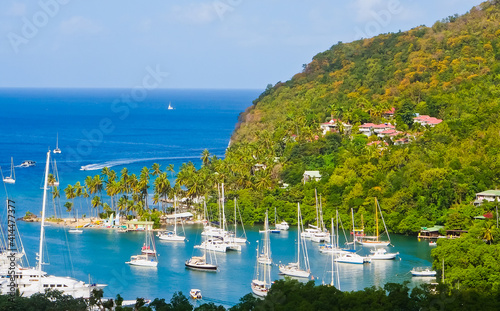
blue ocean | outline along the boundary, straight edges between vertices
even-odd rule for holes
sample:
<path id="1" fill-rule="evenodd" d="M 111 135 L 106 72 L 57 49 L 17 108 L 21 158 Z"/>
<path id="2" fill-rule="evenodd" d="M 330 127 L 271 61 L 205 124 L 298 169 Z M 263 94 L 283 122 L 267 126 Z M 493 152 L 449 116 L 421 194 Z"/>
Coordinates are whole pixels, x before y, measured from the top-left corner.
<path id="1" fill-rule="evenodd" d="M 15 202 L 16 213 L 19 218 L 28 210 L 39 216 L 42 204 L 43 172 L 47 150 L 56 148 L 56 142 L 63 153 L 51 156 L 56 160 L 61 188 L 84 180 L 86 176 L 98 174 L 105 165 L 118 172 L 126 166 L 130 173 L 139 174 L 141 167 L 159 163 L 163 170 L 172 163 L 176 172 L 183 162 L 191 161 L 199 167 L 202 150 L 208 149 L 212 155 L 223 157 L 239 115 L 256 99 L 262 90 L 152 90 L 140 101 L 132 99 L 128 89 L 0 89 L 0 163 L 4 177 L 10 174 L 10 158 L 14 158 L 16 181 L 15 185 L 7 185 L 0 193 L 0 199 L 3 203 L 7 196 Z M 124 263 L 138 253 L 145 239 L 144 232 L 121 233 L 104 229 L 85 230 L 81 235 L 68 235 L 67 228 L 53 225 L 46 228 L 47 255 L 44 270 L 51 274 L 74 277 L 81 280 L 108 284 L 104 292 L 105 297 L 115 297 L 117 293 L 128 299 L 143 297 L 150 299 L 157 297 L 169 299 L 176 290 L 187 294 L 192 287 L 202 289 L 203 301 L 229 306 L 237 303 L 239 298 L 250 292 L 250 282 L 255 276 L 254 271 L 259 227 L 246 228 L 248 242 L 239 253 L 216 254 L 220 270 L 216 273 L 189 271 L 184 268 L 184 261 L 201 252 L 193 246 L 201 243 L 201 225 L 186 225 L 184 229 L 187 239 L 186 243 L 168 243 L 155 239 L 160 261 L 156 269 L 132 267 Z M 426 243 L 417 241 L 415 237 L 394 236 L 391 251 L 400 252 L 400 259 L 393 261 L 381 261 L 366 265 L 340 265 L 341 290 L 359 290 L 371 285 L 382 286 L 387 282 L 411 281 L 413 285 L 429 281 L 412 278 L 409 272 L 414 266 L 430 266 L 430 246 Z M 295 262 L 296 229 L 292 228 L 288 233 L 273 235 L 270 240 L 274 264 Z M 309 241 L 308 245 L 312 274 L 317 284 L 331 282 L 330 256 L 319 253 L 318 245 Z M 38 250 L 40 223 L 17 222 L 31 267 L 35 265 L 35 254 Z M 82 205 L 74 204 L 80 215 L 89 212 L 84 201 Z M 37 166 L 24 168 L 18 166 L 25 160 L 35 161 Z M 275 264 L 272 268 L 272 279 L 279 279 L 278 269 Z M 2 208 L 1 223 L 5 225 L 6 211 Z M 47 208 L 48 215 L 53 214 L 53 208 Z M 368 249 L 361 249 L 361 254 L 368 254 Z M 169 102 L 174 109 L 168 109 Z"/>

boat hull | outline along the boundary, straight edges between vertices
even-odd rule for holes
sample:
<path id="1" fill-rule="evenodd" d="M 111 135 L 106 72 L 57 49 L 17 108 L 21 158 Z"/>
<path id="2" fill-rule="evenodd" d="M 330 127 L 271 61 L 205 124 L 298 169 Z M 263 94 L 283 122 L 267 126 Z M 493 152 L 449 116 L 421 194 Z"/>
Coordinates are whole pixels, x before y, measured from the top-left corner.
<path id="1" fill-rule="evenodd" d="M 280 266 L 279 270 L 281 274 L 286 275 L 293 277 L 302 278 L 307 278 L 310 276 L 310 272 L 299 269 L 294 267 L 284 266 Z"/>
<path id="2" fill-rule="evenodd" d="M 128 264 L 134 266 L 151 267 L 157 267 L 157 263 L 158 264 L 156 261 L 136 260 L 138 261 L 133 261 L 125 262 Z"/>
<path id="3" fill-rule="evenodd" d="M 253 294 L 260 297 L 266 297 L 269 290 L 265 285 L 258 284 L 261 283 L 261 282 L 257 280 L 253 280 L 251 286 Z"/>
<path id="4" fill-rule="evenodd" d="M 7 177 L 3 179 L 3 182 L 7 184 L 15 184 L 15 180 L 14 179 L 10 177 Z"/>
<path id="5" fill-rule="evenodd" d="M 189 260 L 185 262 L 185 267 L 189 269 L 197 270 L 202 271 L 209 271 L 216 272 L 217 270 L 217 266 L 212 264 L 202 263 L 191 263 Z"/>

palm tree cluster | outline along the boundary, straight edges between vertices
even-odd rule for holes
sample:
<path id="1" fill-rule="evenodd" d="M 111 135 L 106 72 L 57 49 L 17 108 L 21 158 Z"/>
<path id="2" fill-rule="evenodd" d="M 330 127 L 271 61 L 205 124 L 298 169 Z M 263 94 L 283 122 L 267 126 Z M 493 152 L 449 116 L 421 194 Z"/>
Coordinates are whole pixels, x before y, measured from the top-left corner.
<path id="1" fill-rule="evenodd" d="M 86 178 L 83 185 L 79 182 L 74 185 L 68 185 L 64 190 L 66 199 L 71 200 L 66 208 L 72 210 L 68 206 L 73 206 L 74 199 L 79 197 L 87 199 L 90 198 L 90 206 L 99 214 L 101 206 L 105 212 L 114 211 L 141 215 L 150 208 L 148 204 L 148 191 L 150 188 L 150 180 L 153 175 L 154 179 L 153 188 L 154 194 L 153 201 L 155 205 L 161 202 L 162 208 L 168 198 L 173 197 L 172 189 L 166 172 L 162 172 L 159 164 L 155 163 L 151 169 L 145 167 L 141 170 L 140 175 L 130 174 L 127 168 L 123 168 L 120 172 L 120 176 L 113 170 L 107 167 L 103 168 L 100 173 Z M 173 164 L 166 169 L 173 172 Z M 58 188 L 54 188 L 53 195 L 58 192 Z M 108 196 L 107 200 L 103 198 L 103 195 Z"/>

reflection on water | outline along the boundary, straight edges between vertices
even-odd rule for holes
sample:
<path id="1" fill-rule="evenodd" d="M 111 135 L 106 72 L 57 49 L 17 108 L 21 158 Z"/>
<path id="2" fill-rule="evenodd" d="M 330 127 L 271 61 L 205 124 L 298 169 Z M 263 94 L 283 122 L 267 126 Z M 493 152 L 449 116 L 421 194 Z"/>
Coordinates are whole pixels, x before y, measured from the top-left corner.
<path id="1" fill-rule="evenodd" d="M 217 302 L 237 303 L 242 296 L 250 292 L 250 283 L 254 276 L 257 242 L 260 238 L 257 227 L 247 229 L 248 243 L 242 246 L 242 252 L 215 253 L 220 270 L 216 273 L 211 273 L 189 270 L 184 267 L 185 261 L 193 255 L 202 255 L 203 251 L 193 247 L 201 242 L 201 225 L 185 226 L 186 242 L 169 242 L 161 241 L 155 236 L 159 263 L 157 268 L 132 267 L 126 264 L 131 255 L 138 254 L 145 240 L 144 232 L 119 233 L 111 230 L 86 230 L 80 235 L 67 235 L 61 227 L 53 226 L 46 228 L 47 244 L 51 265 L 44 267 L 47 272 L 62 276 L 73 276 L 81 280 L 88 281 L 90 274 L 93 282 L 106 283 L 105 296 L 112 297 L 119 293 L 128 300 L 138 297 L 154 298 L 159 297 L 169 299 L 176 290 L 187 294 L 192 287 L 202 289 L 203 296 Z M 409 280 L 413 286 L 434 280 L 413 278 L 409 272 L 414 266 L 431 266 L 430 248 L 427 242 L 418 242 L 416 237 L 393 235 L 390 252 L 400 252 L 397 260 L 377 261 L 365 265 L 339 264 L 339 270 L 341 289 L 345 291 L 359 290 L 371 286 L 382 286 L 388 282 L 401 282 Z M 271 279 L 279 279 L 277 264 L 282 263 L 296 262 L 296 229 L 291 229 L 288 233 L 270 235 L 273 262 Z M 319 244 L 307 241 L 312 276 L 317 284 L 330 283 L 331 277 L 331 255 L 319 253 Z M 39 224 L 25 223 L 20 222 L 19 227 L 31 264 L 35 264 L 34 257 L 38 247 Z M 359 255 L 369 255 L 369 248 L 358 247 Z"/>

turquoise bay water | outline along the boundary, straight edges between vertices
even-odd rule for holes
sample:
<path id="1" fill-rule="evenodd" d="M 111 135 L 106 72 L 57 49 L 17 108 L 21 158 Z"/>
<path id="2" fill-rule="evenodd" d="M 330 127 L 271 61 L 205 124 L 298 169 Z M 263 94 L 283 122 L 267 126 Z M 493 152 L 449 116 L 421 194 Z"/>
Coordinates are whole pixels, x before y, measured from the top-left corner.
<path id="1" fill-rule="evenodd" d="M 38 166 L 27 168 L 16 167 L 16 184 L 7 186 L 9 197 L 15 201 L 17 216 L 22 216 L 28 210 L 36 214 L 41 212 L 43 172 L 47 148 L 55 148 L 57 132 L 62 154 L 52 155 L 56 160 L 62 188 L 83 180 L 86 176 L 98 174 L 103 166 L 109 166 L 118 172 L 125 166 L 132 173 L 139 174 L 141 168 L 158 162 L 164 170 L 168 164 L 174 164 L 176 171 L 183 162 L 192 161 L 198 166 L 201 152 L 206 148 L 213 154 L 222 157 L 239 115 L 259 94 L 261 90 L 157 90 L 149 92 L 146 99 L 128 110 L 128 115 L 124 116 L 124 106 L 115 107 L 112 103 L 131 91 L 120 89 L 105 90 L 67 89 L 0 89 L 0 164 L 5 175 L 9 170 L 11 156 L 17 166 L 24 160 L 35 160 Z M 52 225 L 46 228 L 48 263 L 43 269 L 52 274 L 72 276 L 85 281 L 92 277 L 92 281 L 108 284 L 104 296 L 113 297 L 119 293 L 127 299 L 164 297 L 168 300 L 176 290 L 186 293 L 192 288 L 200 288 L 206 300 L 230 305 L 238 302 L 239 298 L 250 292 L 250 283 L 254 275 L 255 259 L 259 227 L 247 228 L 249 242 L 240 253 L 216 254 L 221 272 L 213 273 L 190 271 L 184 268 L 185 259 L 201 253 L 193 246 L 200 243 L 200 225 L 186 225 L 187 243 L 173 244 L 155 240 L 160 255 L 158 269 L 131 267 L 125 263 L 133 255 L 137 254 L 144 240 L 144 232 L 120 233 L 108 230 L 88 230 L 80 235 L 69 235 L 64 228 Z M 409 279 L 414 285 L 419 280 L 412 280 L 409 272 L 412 267 L 430 265 L 430 247 L 424 242 L 418 243 L 415 237 L 393 236 L 396 247 L 390 250 L 401 252 L 401 260 L 360 265 L 340 265 L 341 290 L 357 290 L 374 285 L 381 286 L 387 282 L 402 282 Z M 295 261 L 295 248 L 296 232 L 293 228 L 289 233 L 270 236 L 274 263 Z M 324 280 L 329 284 L 330 257 L 319 253 L 317 244 L 308 242 L 312 273 L 318 285 Z M 19 227 L 31 266 L 35 266 L 35 254 L 38 250 L 40 224 L 19 222 Z M 75 207 L 80 215 L 89 213 L 88 204 L 75 200 Z M 273 266 L 272 279 L 278 279 L 278 268 Z M 48 200 L 48 216 L 53 214 L 52 201 Z M 1 223 L 5 223 L 6 209 L 0 211 Z M 1 190 L 0 201 L 5 201 L 6 193 Z M 81 171 L 80 166 L 86 166 L 95 170 Z M 166 110 L 169 101 L 176 110 Z"/>
<path id="2" fill-rule="evenodd" d="M 242 252 L 216 253 L 217 259 L 220 269 L 218 273 L 203 272 L 187 270 L 184 266 L 185 260 L 194 255 L 201 255 L 201 251 L 193 246 L 201 243 L 201 225 L 186 225 L 185 229 L 187 240 L 184 244 L 161 241 L 155 236 L 159 262 L 157 269 L 128 266 L 125 262 L 133 255 L 138 254 L 145 239 L 145 232 L 119 233 L 113 230 L 101 229 L 88 229 L 82 235 L 67 234 L 64 227 L 52 226 L 48 227 L 46 233 L 50 265 L 44 267 L 51 274 L 72 276 L 87 281 L 90 273 L 93 282 L 106 283 L 105 296 L 112 297 L 119 293 L 127 299 L 163 297 L 168 300 L 174 292 L 181 291 L 187 295 L 191 288 L 198 288 L 202 290 L 204 301 L 233 305 L 244 295 L 251 292 L 250 283 L 254 277 L 257 241 L 260 237 L 257 227 L 247 228 L 248 243 L 242 247 Z M 391 240 L 395 246 L 390 248 L 390 252 L 400 252 L 400 259 L 389 261 L 374 261 L 370 264 L 361 265 L 339 264 L 341 289 L 346 291 L 359 290 L 369 286 L 382 286 L 388 282 L 397 282 L 410 281 L 410 287 L 423 282 L 428 282 L 428 278 L 420 279 L 412 278 L 409 272 L 414 266 L 430 266 L 430 248 L 427 242 L 418 242 L 416 237 L 393 235 Z M 271 234 L 272 259 L 275 264 L 292 262 L 296 261 L 295 253 L 296 229 L 292 228 L 289 232 L 281 234 Z M 330 256 L 319 252 L 319 244 L 308 241 L 308 252 L 312 271 L 316 284 L 330 283 L 331 275 L 331 265 Z M 34 250 L 38 247 L 39 224 L 21 222 L 19 226 L 29 257 L 30 263 L 34 264 Z M 278 266 L 272 265 L 272 280 L 279 279 Z M 360 254 L 368 255 L 369 249 L 360 247 Z"/>

